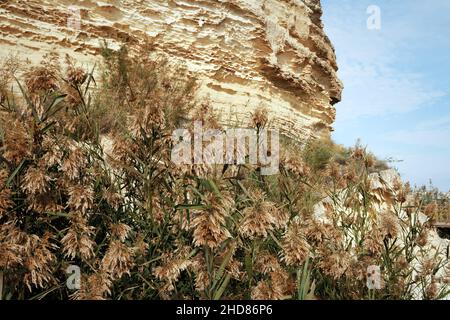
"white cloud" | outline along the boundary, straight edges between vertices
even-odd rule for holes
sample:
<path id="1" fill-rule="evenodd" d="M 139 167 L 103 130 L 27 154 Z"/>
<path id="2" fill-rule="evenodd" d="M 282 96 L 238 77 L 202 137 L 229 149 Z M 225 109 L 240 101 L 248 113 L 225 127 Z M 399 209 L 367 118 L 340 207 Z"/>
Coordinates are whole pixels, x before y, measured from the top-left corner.
<path id="1" fill-rule="evenodd" d="M 325 26 L 330 37 L 336 48 L 340 68 L 339 75 L 344 84 L 343 100 L 337 107 L 337 116 L 340 121 L 345 121 L 367 116 L 382 116 L 392 114 L 400 114 L 416 110 L 431 104 L 438 98 L 445 96 L 447 92 L 433 89 L 422 74 L 409 72 L 399 67 L 402 57 L 409 55 L 405 48 L 417 32 L 423 35 L 424 31 L 417 27 L 418 30 L 412 29 L 416 25 L 412 22 L 416 18 L 421 18 L 421 12 L 412 10 L 413 16 L 409 16 L 405 26 L 405 19 L 387 19 L 388 14 L 393 14 L 385 6 L 381 6 L 382 12 L 382 31 L 368 30 L 366 24 L 367 14 L 363 3 L 350 6 L 348 1 L 336 3 L 330 3 L 330 9 L 324 13 L 328 15 Z"/>
<path id="2" fill-rule="evenodd" d="M 341 143 L 350 144 L 358 137 L 369 143 L 369 149 L 374 148 L 378 155 L 393 156 L 404 161 L 397 165 L 404 178 L 419 185 L 427 183 L 430 178 L 441 190 L 448 190 L 450 185 L 450 114 L 448 76 L 449 72 L 450 46 L 448 40 L 450 0 L 435 0 L 429 3 L 419 0 L 398 1 L 384 0 L 357 0 L 322 0 L 326 31 L 335 47 L 340 69 L 339 74 L 344 83 L 343 101 L 336 105 L 337 112 L 336 135 L 338 134 Z M 381 9 L 382 22 L 380 31 L 368 30 L 366 24 L 367 17 L 366 10 L 370 4 L 377 4 Z M 368 130 L 367 127 L 380 129 Z"/>
<path id="3" fill-rule="evenodd" d="M 397 131 L 386 135 L 386 140 L 397 143 L 405 145 L 409 145 L 414 146 L 421 149 L 430 147 L 442 150 L 450 151 L 450 128 L 444 129 L 437 128 L 435 129 L 417 129 Z M 450 166 L 450 161 L 448 165 Z"/>
<path id="4" fill-rule="evenodd" d="M 450 127 L 450 115 L 447 115 L 440 118 L 426 121 L 423 121 L 418 124 L 417 129 L 422 129 L 420 130 L 428 129 L 432 129 Z M 449 145 L 450 143 L 450 135 L 448 141 Z"/>
<path id="5" fill-rule="evenodd" d="M 428 89 L 426 83 L 421 76 L 413 74 L 403 73 L 388 67 L 381 67 L 368 63 L 362 64 L 344 65 L 340 74 L 345 86 L 342 103 L 337 106 L 339 120 L 350 120 L 365 116 L 382 116 L 392 114 L 400 114 L 416 110 L 432 103 L 438 98 L 445 96 L 446 92 Z"/>

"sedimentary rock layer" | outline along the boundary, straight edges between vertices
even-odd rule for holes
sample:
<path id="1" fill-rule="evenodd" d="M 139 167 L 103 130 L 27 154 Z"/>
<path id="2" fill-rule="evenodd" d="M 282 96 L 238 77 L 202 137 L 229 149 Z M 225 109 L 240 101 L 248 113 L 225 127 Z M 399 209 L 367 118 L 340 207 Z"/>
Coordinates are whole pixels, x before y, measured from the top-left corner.
<path id="1" fill-rule="evenodd" d="M 312 135 L 328 134 L 335 117 L 334 104 L 340 100 L 342 86 L 336 75 L 337 68 L 333 47 L 322 29 L 320 0 L 140 0 L 82 1 L 50 0 L 40 1 L 0 0 L 0 58 L 15 52 L 35 63 L 47 52 L 56 52 L 63 56 L 67 53 L 74 57 L 82 64 L 93 64 L 98 57 L 101 41 L 106 40 L 111 47 L 119 47 L 122 42 L 132 47 L 139 47 L 145 39 L 152 39 L 157 51 L 170 57 L 171 61 L 182 62 L 200 81 L 199 97 L 207 97 L 218 111 L 223 122 L 232 125 L 245 125 L 252 111 L 259 106 L 267 106 L 272 116 L 272 125 L 280 129 L 283 133 L 300 141 L 304 141 Z"/>

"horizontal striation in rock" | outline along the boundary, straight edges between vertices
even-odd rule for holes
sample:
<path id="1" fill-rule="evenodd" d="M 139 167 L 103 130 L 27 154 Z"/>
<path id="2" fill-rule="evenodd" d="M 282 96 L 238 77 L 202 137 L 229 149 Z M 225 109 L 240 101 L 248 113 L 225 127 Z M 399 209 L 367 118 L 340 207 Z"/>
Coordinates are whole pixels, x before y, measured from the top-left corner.
<path id="1" fill-rule="evenodd" d="M 225 124 L 245 126 L 253 110 L 261 106 L 267 107 L 271 114 L 272 126 L 279 128 L 283 133 L 302 142 L 311 137 L 330 133 L 335 117 L 334 104 L 340 100 L 342 85 L 336 74 L 337 66 L 333 47 L 323 30 L 321 19 L 322 12 L 319 0 L 154 0 L 67 1 L 63 0 L 26 1 L 0 0 L 0 58 L 15 52 L 36 64 L 47 52 L 56 52 L 62 55 L 69 54 L 85 65 L 95 63 L 103 38 L 115 49 L 125 42 L 131 47 L 139 47 L 146 38 L 153 39 L 157 51 L 170 57 L 171 61 L 183 63 L 200 81 L 199 98 L 208 98 Z"/>

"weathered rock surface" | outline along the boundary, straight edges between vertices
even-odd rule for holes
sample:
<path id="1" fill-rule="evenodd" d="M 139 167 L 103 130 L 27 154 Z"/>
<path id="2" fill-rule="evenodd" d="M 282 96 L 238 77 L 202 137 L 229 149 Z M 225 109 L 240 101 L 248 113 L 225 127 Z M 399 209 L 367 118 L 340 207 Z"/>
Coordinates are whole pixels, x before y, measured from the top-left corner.
<path id="1" fill-rule="evenodd" d="M 253 109 L 259 106 L 267 106 L 272 116 L 272 125 L 291 137 L 304 142 L 308 137 L 329 133 L 335 118 L 334 104 L 340 100 L 342 86 L 336 75 L 337 69 L 333 47 L 324 32 L 321 20 L 320 0 L 132 0 L 78 1 L 56 0 L 0 0 L 0 59 L 15 52 L 37 63 L 45 53 L 56 52 L 63 56 L 68 53 L 82 63 L 91 64 L 97 59 L 102 40 L 106 39 L 112 48 L 125 42 L 132 46 L 139 46 L 146 37 L 153 39 L 159 52 L 166 54 L 174 61 L 181 61 L 200 81 L 199 97 L 207 96 L 215 108 L 220 111 L 222 121 L 229 124 L 245 125 Z"/>

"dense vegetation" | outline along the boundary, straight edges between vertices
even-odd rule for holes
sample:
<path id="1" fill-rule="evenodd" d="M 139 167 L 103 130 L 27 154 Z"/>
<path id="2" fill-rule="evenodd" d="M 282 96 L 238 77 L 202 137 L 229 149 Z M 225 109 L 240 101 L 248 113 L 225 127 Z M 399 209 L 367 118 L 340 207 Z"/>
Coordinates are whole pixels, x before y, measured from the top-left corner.
<path id="1" fill-rule="evenodd" d="M 172 130 L 182 127 L 192 130 L 192 121 L 202 121 L 205 128 L 222 129 L 208 103 L 195 100 L 196 83 L 181 66 L 174 66 L 162 58 L 153 59 L 135 54 L 132 59 L 125 48 L 117 52 L 104 48 L 104 62 L 98 72 L 80 69 L 68 57 L 62 66 L 54 57 L 49 57 L 39 66 L 24 70 L 22 81 L 16 81 L 14 76 L 22 71 L 16 59 L 10 59 L 1 66 L 0 160 L 0 295 L 6 299 L 321 299 L 408 299 L 420 297 L 435 299 L 446 296 L 449 268 L 447 255 L 428 256 L 427 241 L 435 208 L 425 210 L 429 218 L 425 222 L 419 219 L 424 203 L 419 196 L 408 202 L 409 187 L 399 183 L 387 191 L 391 206 L 381 213 L 370 183 L 370 176 L 388 167 L 360 146 L 348 149 L 326 140 L 312 140 L 303 148 L 290 141 L 283 141 L 279 175 L 262 176 L 258 165 L 175 165 L 171 160 Z M 384 284 L 380 290 L 369 290 L 366 284 L 367 268 L 371 265 L 381 266 Z M 68 265 L 80 266 L 82 278 L 80 290 L 69 290 L 66 285 Z M 253 116 L 252 127 L 259 130 L 271 122 L 264 110 L 258 110 Z M 314 216 L 315 209 L 325 198 L 332 202 L 325 220 Z M 96 83 L 93 73 L 100 74 L 101 80 Z"/>

